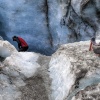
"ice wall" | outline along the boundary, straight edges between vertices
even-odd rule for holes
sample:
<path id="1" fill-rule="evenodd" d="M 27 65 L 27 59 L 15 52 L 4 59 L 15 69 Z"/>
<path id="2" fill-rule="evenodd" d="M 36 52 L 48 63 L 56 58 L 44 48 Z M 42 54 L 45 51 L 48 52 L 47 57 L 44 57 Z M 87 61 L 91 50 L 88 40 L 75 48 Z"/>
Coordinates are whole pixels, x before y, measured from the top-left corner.
<path id="1" fill-rule="evenodd" d="M 61 44 L 83 40 L 87 40 L 91 38 L 90 37 L 94 36 L 96 33 L 99 34 L 100 19 L 99 10 L 99 0 L 20 0 L 16 1 L 10 0 L 0 0 L 0 34 L 3 38 L 8 40 L 17 47 L 17 43 L 13 42 L 12 40 L 12 36 L 15 35 L 20 36 L 25 39 L 28 43 L 30 48 L 29 47 L 29 51 L 33 51 L 38 52 L 49 55 L 53 53 L 59 46 Z"/>

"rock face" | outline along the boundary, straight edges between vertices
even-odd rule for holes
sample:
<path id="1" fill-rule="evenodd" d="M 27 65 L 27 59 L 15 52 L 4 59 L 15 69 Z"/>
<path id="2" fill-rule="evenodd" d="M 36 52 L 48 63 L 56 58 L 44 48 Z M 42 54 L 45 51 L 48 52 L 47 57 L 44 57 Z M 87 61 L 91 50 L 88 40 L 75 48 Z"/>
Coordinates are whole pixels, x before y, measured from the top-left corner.
<path id="1" fill-rule="evenodd" d="M 39 52 L 47 55 L 51 55 L 59 46 L 59 45 L 64 44 L 69 42 L 73 42 L 78 41 L 91 39 L 89 38 L 93 36 L 97 33 L 97 35 L 99 35 L 100 25 L 100 1 L 98 0 L 51 0 L 22 0 L 18 1 L 8 0 L 1 0 L 0 3 L 0 34 L 3 38 L 9 40 L 13 45 L 17 45 L 12 41 L 11 37 L 14 35 L 17 35 L 23 37 L 28 43 L 30 47 L 29 50 L 32 51 Z"/>
<path id="2" fill-rule="evenodd" d="M 93 53 L 93 51 L 88 51 L 89 47 L 89 41 L 72 43 L 67 44 L 63 45 L 58 49 L 56 53 L 55 53 L 51 56 L 46 56 L 31 52 L 17 52 L 16 50 L 9 42 L 1 41 L 2 44 L 5 43 L 4 47 L 2 46 L 0 48 L 5 48 L 9 46 L 9 48 L 5 50 L 10 52 L 10 54 L 3 57 L 0 53 L 0 100 L 81 100 L 85 99 L 98 100 L 100 99 L 99 94 L 100 96 L 100 61 L 99 63 L 100 58 Z M 12 52 L 9 51 L 13 48 Z"/>

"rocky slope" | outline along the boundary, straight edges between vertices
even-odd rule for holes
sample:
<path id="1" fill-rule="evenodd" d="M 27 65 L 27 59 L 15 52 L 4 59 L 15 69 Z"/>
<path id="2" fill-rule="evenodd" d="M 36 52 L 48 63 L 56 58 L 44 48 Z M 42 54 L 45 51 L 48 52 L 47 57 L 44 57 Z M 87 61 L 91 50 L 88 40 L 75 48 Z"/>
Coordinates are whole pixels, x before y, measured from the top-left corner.
<path id="1" fill-rule="evenodd" d="M 93 51 L 88 51 L 89 47 L 89 41 L 83 42 L 79 42 L 66 44 L 61 46 L 52 56 L 47 56 L 41 55 L 37 53 L 31 52 L 17 52 L 15 48 L 8 42 L 6 41 L 0 40 L 0 49 L 1 47 L 4 52 L 0 53 L 0 100 L 85 100 L 99 100 L 100 90 L 100 61 L 99 63 L 100 58 L 93 53 Z"/>
<path id="2" fill-rule="evenodd" d="M 51 55 L 59 46 L 60 45 L 65 43 L 78 41 L 83 40 L 87 40 L 89 39 L 97 33 L 97 35 L 99 35 L 100 25 L 100 0 L 22 0 L 18 1 L 8 0 L 0 0 L 0 34 L 3 38 L 8 40 L 16 46 L 16 43 L 13 43 L 12 39 L 10 38 L 14 35 L 17 35 L 23 37 L 28 43 L 30 47 L 29 50 L 32 51 L 39 52 L 47 55 Z"/>

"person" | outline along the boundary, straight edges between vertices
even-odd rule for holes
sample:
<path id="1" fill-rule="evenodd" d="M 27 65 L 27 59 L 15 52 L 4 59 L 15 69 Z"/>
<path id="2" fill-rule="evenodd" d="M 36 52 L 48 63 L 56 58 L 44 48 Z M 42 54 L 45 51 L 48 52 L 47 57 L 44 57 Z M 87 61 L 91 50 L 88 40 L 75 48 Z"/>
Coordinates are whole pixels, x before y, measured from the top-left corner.
<path id="1" fill-rule="evenodd" d="M 95 37 L 92 37 L 91 39 L 90 48 L 89 46 L 89 51 L 93 50 L 95 54 L 99 54 L 100 57 L 100 43 L 96 43 Z"/>
<path id="2" fill-rule="evenodd" d="M 20 37 L 14 36 L 12 38 L 14 42 L 15 40 L 18 44 L 18 45 L 19 51 L 18 49 L 19 53 L 21 51 L 27 51 L 28 49 L 28 45 L 24 39 Z"/>

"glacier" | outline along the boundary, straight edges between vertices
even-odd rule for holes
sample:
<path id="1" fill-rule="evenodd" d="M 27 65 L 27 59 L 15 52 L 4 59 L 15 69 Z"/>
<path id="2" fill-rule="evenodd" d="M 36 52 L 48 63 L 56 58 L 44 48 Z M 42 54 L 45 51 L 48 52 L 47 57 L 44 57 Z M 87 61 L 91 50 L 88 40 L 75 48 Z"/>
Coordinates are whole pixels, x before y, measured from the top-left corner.
<path id="1" fill-rule="evenodd" d="M 90 39 L 91 37 L 95 37 L 99 40 L 96 41 L 99 42 L 100 36 L 100 0 L 22 0 L 18 1 L 10 0 L 0 0 L 0 100 L 85 100 L 99 100 L 100 98 L 100 61 L 99 63 L 100 58 L 91 51 L 89 51 Z M 23 37 L 29 45 L 29 48 L 28 52 L 17 52 L 18 46 L 17 48 L 17 43 L 12 41 L 12 37 L 14 35 Z"/>
<path id="2" fill-rule="evenodd" d="M 41 53 L 27 52 L 18 52 L 14 46 L 7 41 L 1 40 L 0 41 L 1 46 L 0 53 L 0 100 L 35 100 L 79 100 L 92 98 L 90 99 L 95 100 L 99 100 L 100 86 L 100 61 L 99 63 L 100 58 L 91 51 L 89 51 L 89 49 L 90 41 L 84 41 L 72 43 L 65 44 L 60 46 L 60 48 L 51 56 L 47 56 L 39 54 Z M 6 51 L 6 53 L 1 51 Z M 100 40 L 96 41 L 99 42 Z"/>
<path id="3" fill-rule="evenodd" d="M 50 55 L 55 52 L 60 45 L 62 44 L 74 42 L 79 41 L 89 40 L 92 36 L 99 36 L 100 26 L 100 18 L 99 16 L 100 4 L 99 0 L 22 0 L 18 1 L 8 0 L 0 0 L 0 34 L 2 37 L 10 42 L 17 48 L 17 44 L 16 43 L 12 41 L 12 36 L 16 35 L 21 37 L 24 38 L 29 45 L 29 51 L 32 51 L 48 55 Z"/>

